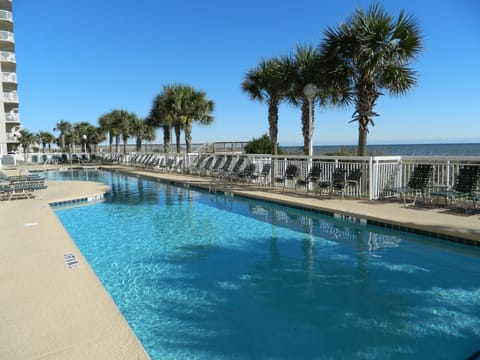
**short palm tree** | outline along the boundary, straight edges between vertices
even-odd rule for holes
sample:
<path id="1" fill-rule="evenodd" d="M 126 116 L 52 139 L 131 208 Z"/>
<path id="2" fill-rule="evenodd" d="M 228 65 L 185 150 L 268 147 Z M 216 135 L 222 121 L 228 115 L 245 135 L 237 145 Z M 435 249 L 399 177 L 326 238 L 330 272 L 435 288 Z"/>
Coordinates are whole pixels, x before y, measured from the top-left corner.
<path id="1" fill-rule="evenodd" d="M 374 4 L 365 12 L 359 7 L 348 20 L 336 29 L 329 28 L 324 32 L 325 38 L 320 45 L 321 57 L 326 70 L 330 86 L 338 88 L 345 88 L 349 93 L 350 100 L 354 102 L 355 108 L 351 122 L 356 121 L 359 125 L 358 147 L 357 152 L 359 156 L 365 156 L 367 152 L 367 137 L 369 124 L 374 125 L 373 117 L 379 115 L 373 111 L 377 100 L 384 90 L 393 95 L 403 95 L 416 84 L 416 72 L 408 66 L 422 51 L 422 39 L 421 32 L 415 20 L 411 15 L 407 15 L 402 11 L 396 19 L 381 8 L 378 4 Z"/>
<path id="2" fill-rule="evenodd" d="M 285 64 L 280 58 L 274 58 L 267 60 L 263 60 L 254 68 L 248 71 L 241 85 L 243 91 L 249 95 L 252 100 L 266 103 L 268 107 L 269 136 L 273 144 L 277 144 L 278 134 L 278 111 L 280 103 L 286 98 L 288 87 L 288 72 L 285 71 Z M 273 145 L 273 155 L 277 155 L 277 147 Z"/>
<path id="3" fill-rule="evenodd" d="M 149 123 L 144 119 L 136 117 L 132 121 L 130 125 L 130 132 L 131 136 L 135 137 L 136 141 L 136 151 L 141 153 L 142 143 L 143 140 L 151 141 L 155 139 L 155 132 L 153 127 L 149 125 Z"/>
<path id="4" fill-rule="evenodd" d="M 21 146 L 22 146 L 24 151 L 25 161 L 27 160 L 27 154 L 29 146 L 35 143 L 36 141 L 36 135 L 27 130 L 23 129 L 24 130 L 20 130 L 19 134 L 20 134 L 19 142 Z"/>
<path id="5" fill-rule="evenodd" d="M 38 134 L 38 138 L 39 138 L 42 145 L 42 152 L 45 153 L 46 148 L 47 144 L 50 152 L 51 149 L 51 145 L 54 141 L 55 140 L 55 136 L 49 132 L 45 131 L 39 131 Z"/>
<path id="6" fill-rule="evenodd" d="M 81 122 L 74 125 L 75 141 L 77 143 L 82 143 L 82 150 L 80 151 L 90 152 L 91 144 L 95 144 L 97 140 L 98 134 L 98 129 L 89 123 L 87 122 Z"/>
<path id="7" fill-rule="evenodd" d="M 213 120 L 212 113 L 214 109 L 214 101 L 207 99 L 205 92 L 197 90 L 191 86 L 182 84 L 164 85 L 161 93 L 155 97 L 149 117 L 149 122 L 156 127 L 162 127 L 164 131 L 164 142 L 165 152 L 169 152 L 169 147 L 171 136 L 170 132 L 173 126 L 175 130 L 177 148 L 177 152 L 180 152 L 180 132 L 183 128 L 185 135 L 186 149 L 187 153 L 191 152 L 192 146 L 192 138 L 191 134 L 192 130 L 193 122 L 197 121 L 202 124 L 210 124 Z"/>

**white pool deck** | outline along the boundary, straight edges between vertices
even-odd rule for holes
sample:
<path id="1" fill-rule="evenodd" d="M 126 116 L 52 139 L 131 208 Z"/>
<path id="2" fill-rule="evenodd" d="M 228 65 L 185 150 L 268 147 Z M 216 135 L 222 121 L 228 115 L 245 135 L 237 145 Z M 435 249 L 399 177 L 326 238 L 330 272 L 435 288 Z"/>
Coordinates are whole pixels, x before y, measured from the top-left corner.
<path id="1" fill-rule="evenodd" d="M 46 190 L 37 191 L 35 199 L 22 199 L 0 202 L 0 359 L 149 359 L 141 345 L 110 297 L 50 207 L 49 203 L 100 195 L 109 190 L 106 185 L 90 182 L 60 182 L 50 181 Z M 242 186 L 236 185 L 225 190 L 241 195 L 308 208 L 352 216 L 377 222 L 456 237 L 480 244 L 480 215 L 452 215 L 439 208 L 405 208 L 401 202 L 390 202 L 342 199 L 308 195 L 301 191 L 293 192 L 274 191 L 256 186 Z M 156 173 L 134 169 L 129 169 L 140 175 L 160 178 L 167 181 L 208 188 L 210 179 L 174 174 Z M 78 264 L 70 268 L 65 259 L 66 254 L 73 254 Z M 7 175 L 19 175 L 19 169 L 3 170 Z M 224 191 L 221 186 L 216 191 Z"/>

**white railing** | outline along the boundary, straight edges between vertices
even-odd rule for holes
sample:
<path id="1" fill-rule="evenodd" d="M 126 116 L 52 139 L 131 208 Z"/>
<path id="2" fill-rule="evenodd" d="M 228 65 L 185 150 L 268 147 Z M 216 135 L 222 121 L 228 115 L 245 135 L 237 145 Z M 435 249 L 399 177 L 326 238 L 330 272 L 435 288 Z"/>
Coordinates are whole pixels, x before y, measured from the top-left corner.
<path id="1" fill-rule="evenodd" d="M 14 103 L 18 103 L 18 93 L 14 92 L 4 92 L 3 95 L 3 101 L 6 102 Z"/>
<path id="2" fill-rule="evenodd" d="M 10 62 L 15 63 L 16 61 L 15 54 L 12 52 L 4 51 L 0 51 L 0 61 L 3 62 Z"/>
<path id="3" fill-rule="evenodd" d="M 2 72 L 2 82 L 17 83 L 17 77 L 16 73 L 12 72 Z"/>
<path id="4" fill-rule="evenodd" d="M 266 185 L 294 189 L 298 191 L 313 191 L 313 187 L 304 186 L 298 189 L 295 180 L 306 178 L 313 164 L 321 168 L 320 181 L 331 183 L 334 171 L 338 168 L 344 169 L 346 178 L 355 171 L 361 171 L 361 178 L 356 187 L 346 187 L 341 194 L 349 197 L 376 200 L 388 197 L 393 195 L 391 189 L 406 186 L 415 167 L 419 164 L 433 164 L 433 170 L 428 189 L 449 188 L 455 183 L 455 178 L 460 168 L 465 165 L 471 165 L 480 166 L 480 156 L 447 157 L 433 156 L 418 157 L 408 156 L 387 156 L 369 157 L 347 156 L 314 156 L 310 161 L 307 157 L 299 155 L 279 156 L 251 154 L 243 154 L 223 152 L 222 153 L 206 154 L 197 153 L 187 154 L 133 154 L 129 155 L 105 154 L 110 158 L 127 165 L 149 168 L 153 164 L 155 169 L 169 168 L 169 164 L 179 164 L 181 159 L 181 168 L 174 168 L 188 174 L 212 174 L 212 168 L 206 169 L 196 169 L 200 159 L 204 160 L 202 164 L 206 163 L 205 158 L 213 157 L 212 165 L 220 158 L 222 167 L 228 157 L 232 157 L 236 160 L 242 157 L 246 159 L 245 164 L 256 164 L 256 174 L 259 175 L 265 163 L 271 165 L 271 173 L 263 179 Z M 297 178 L 292 181 L 275 183 L 275 178 L 283 178 L 288 165 L 296 165 L 298 170 Z"/>
<path id="5" fill-rule="evenodd" d="M 12 12 L 5 10 L 0 10 L 0 20 L 4 20 L 13 21 L 13 19 Z"/>
<path id="6" fill-rule="evenodd" d="M 10 142 L 18 142 L 19 134 L 15 133 L 6 133 L 6 140 Z"/>
<path id="7" fill-rule="evenodd" d="M 12 32 L 4 31 L 0 31 L 0 41 L 5 41 L 14 42 L 14 34 Z"/>
<path id="8" fill-rule="evenodd" d="M 19 114 L 17 113 L 12 112 L 10 113 L 6 113 L 5 116 L 5 121 L 8 122 L 13 122 L 17 123 L 20 122 Z"/>

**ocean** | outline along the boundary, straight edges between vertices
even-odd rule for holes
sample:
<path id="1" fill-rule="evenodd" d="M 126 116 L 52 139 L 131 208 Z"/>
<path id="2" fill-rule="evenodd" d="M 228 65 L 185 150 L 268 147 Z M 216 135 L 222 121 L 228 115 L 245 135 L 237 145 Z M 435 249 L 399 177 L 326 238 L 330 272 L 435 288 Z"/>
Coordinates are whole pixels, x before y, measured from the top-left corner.
<path id="1" fill-rule="evenodd" d="M 377 156 L 388 155 L 427 156 L 480 156 L 480 143 L 445 143 L 443 144 L 400 144 L 378 145 L 368 145 L 367 150 L 368 154 Z M 344 153 L 356 155 L 356 145 L 326 145 L 324 146 L 314 146 L 314 155 L 322 155 Z M 303 154 L 302 146 L 282 146 L 283 151 L 288 154 Z"/>

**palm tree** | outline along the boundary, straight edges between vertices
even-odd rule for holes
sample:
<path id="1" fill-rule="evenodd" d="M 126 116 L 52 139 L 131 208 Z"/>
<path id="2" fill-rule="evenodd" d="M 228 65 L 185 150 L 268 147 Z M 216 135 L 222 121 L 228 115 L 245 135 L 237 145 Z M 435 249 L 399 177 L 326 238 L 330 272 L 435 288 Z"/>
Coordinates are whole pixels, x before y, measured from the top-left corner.
<path id="1" fill-rule="evenodd" d="M 268 106 L 268 112 L 269 134 L 271 140 L 273 144 L 277 144 L 278 132 L 278 109 L 281 102 L 285 99 L 288 88 L 288 72 L 285 71 L 285 64 L 280 58 L 274 58 L 267 60 L 262 60 L 258 66 L 248 71 L 242 84 L 242 90 L 248 94 L 252 100 L 256 100 L 261 102 L 265 102 Z M 273 155 L 277 155 L 277 147 L 273 145 Z"/>
<path id="2" fill-rule="evenodd" d="M 29 146 L 35 143 L 36 142 L 36 138 L 35 134 L 32 133 L 27 130 L 23 129 L 24 130 L 20 130 L 19 134 L 20 134 L 19 142 L 20 144 L 23 148 L 24 152 L 24 157 L 26 163 L 27 160 L 27 154 Z"/>
<path id="3" fill-rule="evenodd" d="M 67 145 L 66 141 L 72 130 L 72 124 L 67 121 L 63 120 L 61 120 L 61 121 L 57 123 L 55 128 L 54 129 L 55 132 L 56 130 L 60 131 L 61 146 L 62 152 L 65 152 L 66 146 Z"/>
<path id="4" fill-rule="evenodd" d="M 81 122 L 74 125 L 75 141 L 77 143 L 82 143 L 82 152 L 90 152 L 91 148 L 90 144 L 95 144 L 98 140 L 98 129 L 89 123 L 87 122 Z"/>
<path id="5" fill-rule="evenodd" d="M 314 106 L 317 100 L 320 99 L 320 104 L 325 105 L 326 99 L 326 94 L 325 87 L 322 86 L 320 67 L 320 59 L 318 51 L 314 49 L 312 45 L 298 45 L 293 56 L 281 58 L 287 73 L 289 85 L 288 95 L 288 99 L 290 103 L 301 108 L 301 114 L 302 132 L 304 140 L 304 153 L 308 155 L 310 141 L 313 134 L 314 110 Z M 307 84 L 315 84 L 318 90 L 318 94 L 313 98 L 312 105 L 312 130 L 310 126 L 309 101 L 304 93 L 304 89 Z"/>
<path id="6" fill-rule="evenodd" d="M 51 143 L 55 140 L 55 136 L 49 132 L 45 131 L 39 131 L 38 136 L 42 145 L 42 152 L 45 153 L 45 149 L 48 144 L 49 152 L 51 149 Z"/>
<path id="7" fill-rule="evenodd" d="M 186 149 L 187 153 L 191 151 L 191 134 L 193 122 L 197 121 L 202 124 L 210 124 L 213 120 L 212 113 L 214 109 L 214 102 L 207 99 L 205 92 L 197 90 L 190 86 L 181 84 L 165 85 L 161 93 L 155 98 L 153 104 L 149 117 L 149 123 L 157 127 L 163 127 L 164 133 L 164 142 L 165 152 L 169 151 L 168 147 L 171 141 L 170 132 L 172 127 L 175 128 L 175 132 L 177 140 L 177 152 L 181 152 L 180 145 L 180 132 L 183 128 L 185 135 Z"/>
<path id="8" fill-rule="evenodd" d="M 350 122 L 358 121 L 359 127 L 358 147 L 357 152 L 359 156 L 365 156 L 367 152 L 367 137 L 369 123 L 374 127 L 373 117 L 379 115 L 373 111 L 377 100 L 384 90 L 393 95 L 403 95 L 416 84 L 416 72 L 408 66 L 422 51 L 422 38 L 420 29 L 412 16 L 401 11 L 397 19 L 383 10 L 378 4 L 374 4 L 365 12 L 358 8 L 350 18 L 336 29 L 329 28 L 324 32 L 325 38 L 320 45 L 321 56 L 325 66 L 330 86 L 346 90 L 349 94 L 349 99 L 355 103 L 355 109 Z"/>
<path id="9" fill-rule="evenodd" d="M 171 137 L 171 129 L 175 117 L 174 110 L 173 86 L 168 85 L 164 85 L 161 93 L 154 98 L 151 110 L 147 120 L 148 124 L 153 127 L 162 127 L 163 132 L 164 153 L 170 153 Z"/>
<path id="10" fill-rule="evenodd" d="M 153 127 L 148 124 L 147 120 L 136 118 L 131 121 L 130 127 L 130 135 L 136 138 L 136 151 L 141 153 L 142 140 L 153 141 L 155 138 L 155 132 Z"/>
<path id="11" fill-rule="evenodd" d="M 116 125 L 114 116 L 113 111 L 102 115 L 98 120 L 99 127 L 103 134 L 108 134 L 109 146 L 109 152 L 112 153 L 112 147 L 114 139 L 118 139 L 120 133 L 118 127 L 114 126 Z M 118 152 L 118 140 L 117 142 L 116 152 Z"/>
<path id="12" fill-rule="evenodd" d="M 191 136 L 193 122 L 197 121 L 201 124 L 207 125 L 212 123 L 214 119 L 212 113 L 214 109 L 215 105 L 213 101 L 208 99 L 207 98 L 206 92 L 197 90 L 190 86 L 184 85 L 180 85 L 179 88 L 177 102 L 176 106 L 178 106 L 181 122 L 184 132 L 186 148 L 186 153 L 191 153 L 192 149 L 192 134 Z"/>
<path id="13" fill-rule="evenodd" d="M 136 115 L 132 113 L 127 112 L 126 110 L 115 109 L 110 112 L 101 116 L 98 121 L 101 129 L 102 129 L 109 134 L 109 138 L 110 152 L 112 152 L 112 147 L 113 139 L 115 139 L 115 143 L 116 147 L 115 151 L 118 153 L 119 151 L 120 139 L 121 136 L 124 143 L 124 152 L 126 155 L 127 143 L 128 139 L 130 135 L 129 132 L 129 127 L 132 120 Z"/>

